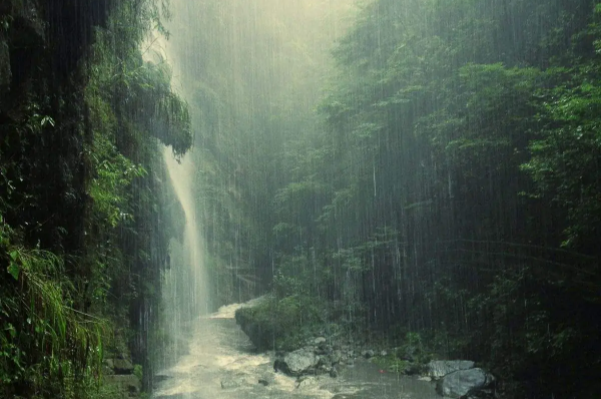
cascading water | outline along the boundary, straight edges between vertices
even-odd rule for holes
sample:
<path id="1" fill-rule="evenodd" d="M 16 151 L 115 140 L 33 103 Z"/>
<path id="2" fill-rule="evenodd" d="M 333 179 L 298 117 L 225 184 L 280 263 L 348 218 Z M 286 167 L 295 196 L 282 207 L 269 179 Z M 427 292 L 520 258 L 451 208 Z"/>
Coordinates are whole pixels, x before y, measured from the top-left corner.
<path id="1" fill-rule="evenodd" d="M 181 355 L 188 352 L 190 335 L 202 317 L 207 315 L 211 308 L 210 291 L 206 267 L 206 253 L 196 208 L 197 196 L 195 181 L 194 147 L 181 157 L 177 159 L 170 147 L 165 147 L 163 151 L 163 160 L 178 204 L 174 202 L 171 206 L 180 208 L 183 212 L 184 222 L 183 235 L 178 239 L 170 239 L 170 265 L 164 273 L 162 291 L 162 329 L 166 339 L 163 343 L 162 359 L 157 359 L 159 368 L 174 364 Z M 144 53 L 144 57 L 147 61 L 159 64 L 167 62 L 175 72 L 178 64 L 169 56 L 169 45 L 164 35 L 156 31 L 149 40 L 149 44 Z M 172 87 L 185 99 L 187 94 L 183 87 Z M 179 212 L 172 212 L 172 216 Z"/>
<path id="2" fill-rule="evenodd" d="M 209 287 L 205 268 L 204 247 L 196 215 L 193 190 L 194 186 L 193 178 L 194 168 L 193 162 L 190 156 L 186 156 L 178 162 L 175 158 L 170 149 L 166 148 L 164 152 L 164 159 L 175 194 L 181 205 L 185 218 L 185 227 L 182 242 L 174 239 L 170 242 L 171 260 L 171 268 L 165 272 L 163 292 L 164 308 L 164 320 L 169 335 L 174 341 L 173 357 L 183 352 L 182 348 L 178 348 L 178 342 L 186 342 L 182 339 L 182 334 L 192 329 L 196 321 L 202 316 L 207 314 L 210 308 Z"/>

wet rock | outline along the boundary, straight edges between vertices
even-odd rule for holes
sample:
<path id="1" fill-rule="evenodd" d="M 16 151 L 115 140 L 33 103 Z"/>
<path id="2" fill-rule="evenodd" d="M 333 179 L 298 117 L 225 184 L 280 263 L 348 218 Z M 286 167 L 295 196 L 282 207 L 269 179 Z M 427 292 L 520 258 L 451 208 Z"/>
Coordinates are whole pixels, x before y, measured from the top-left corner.
<path id="1" fill-rule="evenodd" d="M 173 377 L 168 375 L 164 375 L 160 374 L 162 375 L 155 375 L 152 380 L 152 384 L 153 388 L 157 388 L 159 386 L 165 381 L 172 379 Z"/>
<path id="2" fill-rule="evenodd" d="M 406 367 L 404 371 L 405 374 L 410 375 L 416 375 L 421 374 L 424 370 L 424 366 L 418 363 L 412 362 L 408 362 Z"/>
<path id="3" fill-rule="evenodd" d="M 318 380 L 314 377 L 306 376 L 302 376 L 304 377 L 299 378 L 297 382 L 296 388 L 301 390 L 304 389 L 315 386 L 318 382 Z"/>
<path id="4" fill-rule="evenodd" d="M 258 319 L 254 308 L 250 307 L 246 307 L 235 310 L 235 320 L 242 330 L 249 338 L 254 345 L 259 349 L 268 349 L 274 346 L 274 337 L 279 335 L 278 326 L 271 323 L 266 323 Z"/>
<path id="5" fill-rule="evenodd" d="M 124 375 L 133 374 L 134 367 L 132 363 L 128 359 L 124 358 L 115 358 L 117 359 L 113 359 L 113 364 L 112 368 L 113 368 L 115 374 Z"/>
<path id="6" fill-rule="evenodd" d="M 442 361 L 432 361 L 428 363 L 427 368 L 427 375 L 435 379 L 444 377 L 445 375 L 461 370 L 466 370 L 474 368 L 474 362 L 465 360 L 454 360 Z"/>
<path id="7" fill-rule="evenodd" d="M 475 393 L 490 386 L 494 380 L 494 377 L 483 370 L 479 368 L 473 368 L 468 370 L 459 370 L 446 375 L 438 382 L 437 387 L 438 393 L 446 397 L 453 398 L 461 398 Z"/>
<path id="8" fill-rule="evenodd" d="M 313 343 L 318 346 L 322 344 L 325 344 L 327 340 L 323 337 L 319 337 L 315 339 Z"/>
<path id="9" fill-rule="evenodd" d="M 298 350 L 288 353 L 282 358 L 277 360 L 274 365 L 274 369 L 281 371 L 291 376 L 301 376 L 307 374 L 313 373 L 318 365 L 320 360 L 318 356 L 316 356 L 313 350 L 307 348 L 303 348 Z"/>

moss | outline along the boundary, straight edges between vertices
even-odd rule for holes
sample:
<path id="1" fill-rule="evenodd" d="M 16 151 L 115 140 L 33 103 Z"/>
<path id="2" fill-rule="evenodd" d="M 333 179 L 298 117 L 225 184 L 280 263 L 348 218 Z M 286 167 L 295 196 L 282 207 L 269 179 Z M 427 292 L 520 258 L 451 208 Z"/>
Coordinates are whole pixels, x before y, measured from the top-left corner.
<path id="1" fill-rule="evenodd" d="M 289 296 L 281 299 L 271 298 L 252 308 L 243 308 L 236 311 L 236 321 L 258 349 L 294 350 L 302 346 L 305 340 L 318 334 L 325 325 L 322 316 L 321 304 L 308 297 Z"/>

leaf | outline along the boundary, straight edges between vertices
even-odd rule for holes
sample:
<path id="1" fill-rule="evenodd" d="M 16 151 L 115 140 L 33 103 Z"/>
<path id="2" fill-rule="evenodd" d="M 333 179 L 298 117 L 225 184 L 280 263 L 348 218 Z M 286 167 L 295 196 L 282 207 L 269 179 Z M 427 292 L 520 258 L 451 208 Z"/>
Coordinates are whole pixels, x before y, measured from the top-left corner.
<path id="1" fill-rule="evenodd" d="M 11 338 L 15 338 L 17 334 L 16 330 L 12 324 L 10 322 L 6 330 L 8 330 L 11 337 Z"/>
<path id="2" fill-rule="evenodd" d="M 14 250 L 9 253 L 9 254 L 12 260 L 15 261 L 17 260 L 19 254 L 17 250 Z"/>
<path id="3" fill-rule="evenodd" d="M 43 127 L 47 124 L 51 125 L 53 127 L 55 126 L 55 122 L 52 117 L 48 116 L 44 116 L 41 121 L 41 126 Z"/>
<path id="4" fill-rule="evenodd" d="M 7 269 L 8 271 L 12 276 L 15 280 L 18 280 L 20 272 L 20 267 L 17 263 L 11 262 Z"/>

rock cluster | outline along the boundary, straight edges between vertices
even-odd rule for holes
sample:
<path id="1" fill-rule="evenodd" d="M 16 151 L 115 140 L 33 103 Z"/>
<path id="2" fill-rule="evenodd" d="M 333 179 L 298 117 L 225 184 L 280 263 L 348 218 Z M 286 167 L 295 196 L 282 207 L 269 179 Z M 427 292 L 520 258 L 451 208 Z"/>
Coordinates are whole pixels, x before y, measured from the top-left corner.
<path id="1" fill-rule="evenodd" d="M 333 344 L 323 337 L 319 337 L 307 342 L 306 346 L 291 352 L 278 354 L 274 364 L 274 369 L 291 376 L 298 377 L 309 375 L 329 374 L 332 378 L 337 378 L 339 368 L 353 365 L 357 354 L 349 345 Z M 373 356 L 374 351 L 366 351 L 365 357 Z"/>
<path id="2" fill-rule="evenodd" d="M 128 356 L 121 354 L 117 354 L 104 360 L 104 381 L 105 385 L 110 385 L 116 387 L 118 392 L 114 398 L 123 399 L 135 397 L 139 397 L 141 389 L 141 382 L 138 376 L 134 375 L 134 367 Z"/>
<path id="3" fill-rule="evenodd" d="M 493 376 L 489 373 L 480 368 L 475 367 L 474 361 L 458 360 L 450 360 L 448 361 L 431 361 L 427 367 L 427 376 L 433 379 L 437 380 L 437 392 L 442 396 L 455 399 L 462 398 L 480 398 L 491 397 L 493 393 L 491 388 L 495 380 Z"/>

